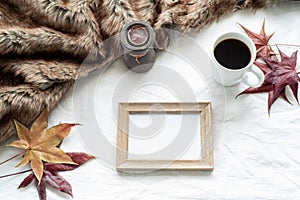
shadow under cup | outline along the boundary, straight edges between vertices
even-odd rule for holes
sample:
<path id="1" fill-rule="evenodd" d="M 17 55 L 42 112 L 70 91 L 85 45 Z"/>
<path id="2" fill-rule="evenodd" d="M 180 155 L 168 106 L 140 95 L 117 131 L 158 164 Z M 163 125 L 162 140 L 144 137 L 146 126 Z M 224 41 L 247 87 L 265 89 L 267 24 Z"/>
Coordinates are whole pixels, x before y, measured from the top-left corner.
<path id="1" fill-rule="evenodd" d="M 216 81 L 222 85 L 227 86 L 232 86 L 237 84 L 243 80 L 245 75 L 246 79 L 249 79 L 250 76 L 252 80 L 247 80 L 245 81 L 248 85 L 252 86 L 257 87 L 263 82 L 263 73 L 255 66 L 253 64 L 256 57 L 256 48 L 253 42 L 245 35 L 238 33 L 234 32 L 230 32 L 222 35 L 217 39 L 213 47 L 212 58 L 212 69 L 213 77 Z M 253 72 L 251 73 L 246 73 L 247 72 Z"/>

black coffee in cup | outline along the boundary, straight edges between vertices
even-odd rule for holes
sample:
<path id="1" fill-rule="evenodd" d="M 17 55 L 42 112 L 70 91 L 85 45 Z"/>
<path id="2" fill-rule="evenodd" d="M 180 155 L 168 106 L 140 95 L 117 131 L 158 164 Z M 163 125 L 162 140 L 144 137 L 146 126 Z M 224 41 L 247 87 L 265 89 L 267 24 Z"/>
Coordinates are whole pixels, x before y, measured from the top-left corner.
<path id="1" fill-rule="evenodd" d="M 248 65 L 251 59 L 251 54 L 250 50 L 247 45 L 243 42 L 237 39 L 225 39 L 217 44 L 214 50 L 214 55 L 218 63 L 225 67 L 229 69 L 235 70 L 244 68 Z"/>

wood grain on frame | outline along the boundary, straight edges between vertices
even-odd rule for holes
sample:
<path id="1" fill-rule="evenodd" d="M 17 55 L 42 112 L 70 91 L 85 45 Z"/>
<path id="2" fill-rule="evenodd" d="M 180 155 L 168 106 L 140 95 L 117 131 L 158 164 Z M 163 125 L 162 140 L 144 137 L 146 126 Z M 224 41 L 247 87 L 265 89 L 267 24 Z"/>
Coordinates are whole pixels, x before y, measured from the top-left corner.
<path id="1" fill-rule="evenodd" d="M 212 119 L 211 102 L 183 103 L 154 103 L 119 103 L 118 112 L 118 116 L 117 147 L 117 158 L 116 162 L 117 166 L 117 170 L 125 171 L 144 170 L 213 170 L 214 164 L 212 138 L 211 127 L 212 129 Z M 176 160 L 172 161 L 168 160 L 136 160 L 128 159 L 128 145 L 129 123 L 129 114 L 142 114 L 144 113 L 162 113 L 173 114 L 196 113 L 200 113 L 200 127 L 199 134 L 201 134 L 201 159 L 193 160 Z"/>

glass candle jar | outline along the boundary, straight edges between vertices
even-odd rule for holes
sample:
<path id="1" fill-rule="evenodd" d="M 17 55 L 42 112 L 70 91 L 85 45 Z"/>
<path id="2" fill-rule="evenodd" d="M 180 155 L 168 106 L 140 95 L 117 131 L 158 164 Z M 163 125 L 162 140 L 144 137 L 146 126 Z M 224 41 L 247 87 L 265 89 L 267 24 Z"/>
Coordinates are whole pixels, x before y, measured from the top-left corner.
<path id="1" fill-rule="evenodd" d="M 149 71 L 153 66 L 155 59 L 155 51 L 153 47 L 154 39 L 154 32 L 151 26 L 144 22 L 139 21 L 135 21 L 126 25 L 122 30 L 120 36 L 120 41 L 123 48 L 123 55 L 124 61 L 127 67 L 134 72 L 140 73 Z"/>

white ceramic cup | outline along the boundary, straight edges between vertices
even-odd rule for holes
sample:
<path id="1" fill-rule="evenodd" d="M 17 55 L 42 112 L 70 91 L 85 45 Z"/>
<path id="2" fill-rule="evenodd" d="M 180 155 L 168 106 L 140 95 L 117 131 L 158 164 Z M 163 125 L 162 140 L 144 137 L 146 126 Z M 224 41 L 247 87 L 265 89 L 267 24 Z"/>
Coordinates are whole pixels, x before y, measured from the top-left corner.
<path id="1" fill-rule="evenodd" d="M 246 83 L 249 87 L 259 87 L 264 81 L 264 75 L 262 71 L 258 67 L 253 64 L 255 60 L 256 56 L 256 48 L 253 42 L 250 38 L 243 34 L 235 32 L 228 32 L 218 37 L 213 46 L 212 55 L 211 54 L 212 60 L 212 75 L 215 80 L 219 83 L 224 86 L 232 86 L 242 82 Z M 230 69 L 223 66 L 217 61 L 214 55 L 214 51 L 217 45 L 221 42 L 228 39 L 234 39 L 239 40 L 245 44 L 249 48 L 251 56 L 249 63 L 245 67 L 238 69 Z"/>

